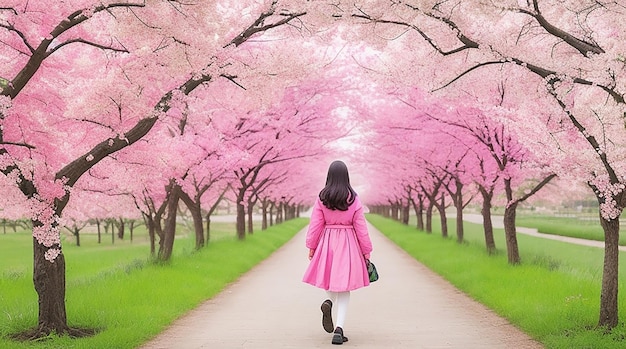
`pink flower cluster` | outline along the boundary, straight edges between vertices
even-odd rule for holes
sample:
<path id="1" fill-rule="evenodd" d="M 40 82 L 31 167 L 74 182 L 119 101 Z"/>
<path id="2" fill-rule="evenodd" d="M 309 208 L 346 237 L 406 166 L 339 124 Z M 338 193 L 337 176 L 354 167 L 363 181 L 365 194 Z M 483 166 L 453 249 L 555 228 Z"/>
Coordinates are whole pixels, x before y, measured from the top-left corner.
<path id="1" fill-rule="evenodd" d="M 39 196 L 36 196 L 29 200 L 32 220 L 40 223 L 41 224 L 33 227 L 33 236 L 37 241 L 40 244 L 49 248 L 45 255 L 45 259 L 52 263 L 61 252 L 60 247 L 61 243 L 60 239 L 59 218 L 54 212 L 53 206 L 51 203 L 44 200 Z M 50 248 L 57 245 L 58 247 Z"/>
<path id="2" fill-rule="evenodd" d="M 56 248 L 52 248 L 45 252 L 45 259 L 51 262 L 52 263 L 54 263 L 55 259 L 61 254 L 61 250 Z"/>

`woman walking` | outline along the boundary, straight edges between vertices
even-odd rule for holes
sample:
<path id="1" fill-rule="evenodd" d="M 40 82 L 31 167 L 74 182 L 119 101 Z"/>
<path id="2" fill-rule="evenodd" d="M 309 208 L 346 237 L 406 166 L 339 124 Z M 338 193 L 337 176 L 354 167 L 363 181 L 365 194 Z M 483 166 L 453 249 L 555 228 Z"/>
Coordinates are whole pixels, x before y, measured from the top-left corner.
<path id="1" fill-rule="evenodd" d="M 334 160 L 329 167 L 325 186 L 321 191 L 314 205 L 306 238 L 306 245 L 309 249 L 309 255 L 310 263 L 303 277 L 303 282 L 326 290 L 328 297 L 321 305 L 322 317 L 322 326 L 326 332 L 333 333 L 332 344 L 341 344 L 349 340 L 344 335 L 343 330 L 350 298 L 350 291 L 370 285 L 366 264 L 372 250 L 372 246 L 367 228 L 362 205 L 356 193 L 350 184 L 348 170 L 344 162 Z M 334 326 L 332 316 L 332 308 L 334 304 L 337 308 L 337 318 Z"/>

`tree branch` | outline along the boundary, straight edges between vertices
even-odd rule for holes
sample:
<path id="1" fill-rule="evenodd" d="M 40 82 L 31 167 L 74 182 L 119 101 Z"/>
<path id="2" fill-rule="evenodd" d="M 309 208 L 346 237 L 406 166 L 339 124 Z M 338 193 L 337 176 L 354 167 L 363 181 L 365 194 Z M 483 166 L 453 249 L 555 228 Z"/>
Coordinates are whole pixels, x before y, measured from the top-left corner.
<path id="1" fill-rule="evenodd" d="M 51 31 L 49 36 L 40 43 L 37 48 L 30 47 L 32 55 L 13 80 L 11 85 L 2 90 L 2 94 L 10 97 L 15 98 L 35 74 L 43 62 L 50 54 L 47 50 L 55 39 L 68 30 L 91 18 L 91 17 L 85 8 L 74 12 L 61 22 Z M 145 7 L 145 2 L 140 3 L 115 3 L 97 6 L 91 13 L 92 14 L 104 11 L 108 11 L 113 8 L 120 7 L 130 8 L 131 7 Z"/>
<path id="2" fill-rule="evenodd" d="M 4 142 L 3 140 L 0 144 L 9 145 L 19 146 L 28 148 L 29 149 L 36 149 L 36 147 L 25 143 L 6 142 Z"/>
<path id="3" fill-rule="evenodd" d="M 128 52 L 125 48 L 123 49 L 116 48 L 88 41 L 84 39 L 80 38 L 78 38 L 74 39 L 68 40 L 62 43 L 55 47 L 51 50 L 47 52 L 46 57 L 49 56 L 61 48 L 67 45 L 74 43 L 81 43 L 101 49 L 106 50 L 110 50 L 115 52 L 119 52 L 128 53 Z"/>
<path id="4" fill-rule="evenodd" d="M 14 8 L 10 7 L 0 7 L 0 11 L 8 11 L 13 12 L 14 15 L 18 15 L 18 13 Z"/>
<path id="5" fill-rule="evenodd" d="M 56 175 L 56 179 L 67 179 L 66 184 L 71 188 L 84 172 L 85 172 L 107 156 L 116 152 L 136 142 L 148 133 L 158 119 L 158 116 L 167 112 L 171 107 L 169 104 L 174 93 L 177 90 L 186 95 L 202 84 L 210 81 L 212 77 L 208 75 L 204 75 L 197 78 L 190 79 L 183 84 L 179 88 L 170 91 L 163 96 L 154 108 L 154 112 L 152 116 L 142 119 L 132 128 L 122 136 L 114 139 L 110 138 L 101 142 L 95 146 L 87 153 L 73 161 L 60 170 Z"/>
<path id="6" fill-rule="evenodd" d="M 12 25 L 4 24 L 0 24 L 0 28 L 4 28 L 8 30 L 9 32 L 13 32 L 17 34 L 21 39 L 25 46 L 27 47 L 31 54 L 34 53 L 35 49 L 28 41 L 23 33 Z"/>
<path id="7" fill-rule="evenodd" d="M 517 12 L 526 14 L 534 18 L 539 24 L 543 28 L 552 35 L 561 39 L 566 43 L 577 50 L 584 56 L 588 57 L 590 53 L 600 54 L 605 52 L 600 46 L 594 43 L 587 42 L 572 35 L 564 31 L 548 22 L 539 9 L 538 2 L 537 0 L 533 0 L 534 13 L 520 8 Z"/>
<path id="8" fill-rule="evenodd" d="M 524 201 L 529 198 L 537 192 L 546 185 L 554 178 L 556 177 L 556 174 L 551 174 L 545 178 L 539 183 L 528 193 L 524 195 L 515 201 L 519 203 Z"/>
<path id="9" fill-rule="evenodd" d="M 554 83 L 564 80 L 557 77 L 558 73 L 555 71 L 550 70 L 528 63 L 516 58 L 511 58 L 506 60 L 491 61 L 479 63 L 474 66 L 469 68 L 447 83 L 442 86 L 431 91 L 434 92 L 447 87 L 462 77 L 475 70 L 482 67 L 495 64 L 500 64 L 513 63 L 527 69 L 545 79 L 549 78 L 548 83 Z M 624 95 L 617 92 L 611 87 L 600 84 L 598 84 L 588 80 L 580 78 L 573 78 L 572 81 L 577 84 L 599 87 L 612 97 L 617 103 L 626 104 Z"/>
<path id="10" fill-rule="evenodd" d="M 431 91 L 431 92 L 435 92 L 442 89 L 447 87 L 458 80 L 464 76 L 477 69 L 486 66 L 496 64 L 503 64 L 506 62 L 498 61 L 487 61 L 489 62 L 484 62 L 477 64 L 474 66 L 469 68 L 447 83 L 442 86 Z"/>
<path id="11" fill-rule="evenodd" d="M 371 16 L 361 11 L 361 14 L 353 14 L 352 17 L 364 19 L 374 23 L 391 24 L 397 25 L 412 29 L 419 33 L 427 43 L 438 52 L 444 56 L 453 54 L 467 49 L 478 48 L 478 44 L 460 33 L 456 24 L 446 19 L 439 19 L 448 25 L 457 32 L 456 36 L 463 45 L 454 49 L 447 51 L 445 51 L 438 46 L 432 38 L 431 38 L 417 26 L 406 22 L 401 21 L 377 19 L 372 18 Z"/>
<path id="12" fill-rule="evenodd" d="M 587 141 L 597 153 L 600 160 L 606 170 L 610 180 L 612 184 L 619 183 L 619 178 L 609 162 L 607 158 L 606 152 L 601 149 L 600 145 L 594 136 L 589 134 L 584 127 L 567 107 L 563 101 L 559 98 L 554 88 L 554 84 L 550 84 L 551 88 L 548 89 L 550 94 L 553 96 L 563 111 L 565 113 L 581 135 L 583 135 Z"/>
<path id="13" fill-rule="evenodd" d="M 274 23 L 264 24 L 266 19 L 274 15 L 275 15 L 277 2 L 274 0 L 270 8 L 267 12 L 261 13 L 255 22 L 238 35 L 227 44 L 223 48 L 233 45 L 236 47 L 240 45 L 246 41 L 256 33 L 265 31 L 288 23 L 294 19 L 305 15 L 306 12 L 291 13 L 287 12 L 279 14 L 284 17 L 283 18 Z"/>

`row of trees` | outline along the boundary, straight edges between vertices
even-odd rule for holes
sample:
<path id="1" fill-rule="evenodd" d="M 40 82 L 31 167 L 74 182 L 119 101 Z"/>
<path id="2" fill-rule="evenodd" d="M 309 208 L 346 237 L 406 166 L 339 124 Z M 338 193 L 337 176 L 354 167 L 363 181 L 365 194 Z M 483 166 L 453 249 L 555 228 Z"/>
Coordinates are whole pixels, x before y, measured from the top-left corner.
<path id="1" fill-rule="evenodd" d="M 167 260 L 171 255 L 180 200 L 184 203 L 194 219 L 197 247 L 205 245 L 202 214 L 209 215 L 224 195 L 232 196 L 237 206 L 237 235 L 245 238 L 245 209 L 249 213 L 258 200 L 266 206 L 299 204 L 312 183 L 285 182 L 306 169 L 288 164 L 290 160 L 318 155 L 326 143 L 342 131 L 327 113 L 323 88 L 294 84 L 298 76 L 281 63 L 289 61 L 294 72 L 312 70 L 313 56 L 250 40 L 278 27 L 274 39 L 302 32 L 297 20 L 308 12 L 302 5 L 286 11 L 277 1 L 248 4 L 207 1 L 127 1 L 78 1 L 70 3 L 9 1 L 0 8 L 0 28 L 2 47 L 2 88 L 0 102 L 0 149 L 4 218 L 28 216 L 33 222 L 34 281 L 39 300 L 39 322 L 33 338 L 53 333 L 80 334 L 67 326 L 65 307 L 65 261 L 61 246 L 60 228 L 64 223 L 108 216 L 129 217 L 142 213 L 152 237 L 159 236 L 158 259 Z"/>
<path id="2" fill-rule="evenodd" d="M 401 61 L 379 60 L 386 64 L 369 64 L 370 71 L 379 72 L 383 82 L 400 103 L 413 109 L 412 119 L 398 118 L 394 131 L 410 131 L 394 137 L 415 148 L 407 153 L 417 157 L 421 175 L 409 170 L 398 175 L 396 194 L 386 198 L 394 201 L 410 197 L 409 188 L 419 200 L 420 191 L 431 205 L 442 206 L 432 194 L 445 190 L 458 208 L 464 204 L 456 194 L 461 184 L 475 183 L 482 198 L 487 248 L 491 248 L 489 214 L 490 199 L 496 190 L 504 190 L 507 199 L 505 217 L 507 248 L 510 263 L 518 263 L 514 226 L 516 206 L 557 175 L 575 184 L 585 182 L 596 196 L 600 207 L 599 221 L 605 232 L 605 252 L 599 320 L 597 324 L 611 328 L 617 325 L 618 255 L 619 218 L 626 204 L 625 114 L 626 65 L 624 41 L 624 5 L 614 1 L 563 1 L 556 3 L 537 0 L 486 2 L 457 0 L 445 1 L 378 2 L 376 6 L 363 5 L 351 16 L 362 20 L 374 36 L 392 39 L 385 52 Z M 438 125 L 433 128 L 429 125 L 433 120 Z M 416 88 L 429 93 L 414 92 Z"/>

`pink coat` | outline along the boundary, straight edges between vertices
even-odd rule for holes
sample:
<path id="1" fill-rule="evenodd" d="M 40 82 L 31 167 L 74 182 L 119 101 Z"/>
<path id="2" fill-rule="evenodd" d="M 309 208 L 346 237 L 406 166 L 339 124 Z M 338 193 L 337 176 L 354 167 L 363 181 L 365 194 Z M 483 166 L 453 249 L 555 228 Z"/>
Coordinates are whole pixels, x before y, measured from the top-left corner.
<path id="1" fill-rule="evenodd" d="M 347 211 L 331 210 L 325 207 L 319 198 L 315 201 L 306 237 L 306 247 L 316 250 L 303 277 L 304 282 L 323 289 L 335 292 L 351 291 L 369 285 L 369 279 L 363 254 L 369 254 L 372 250 L 372 244 L 368 232 L 362 204 L 357 196 Z"/>

